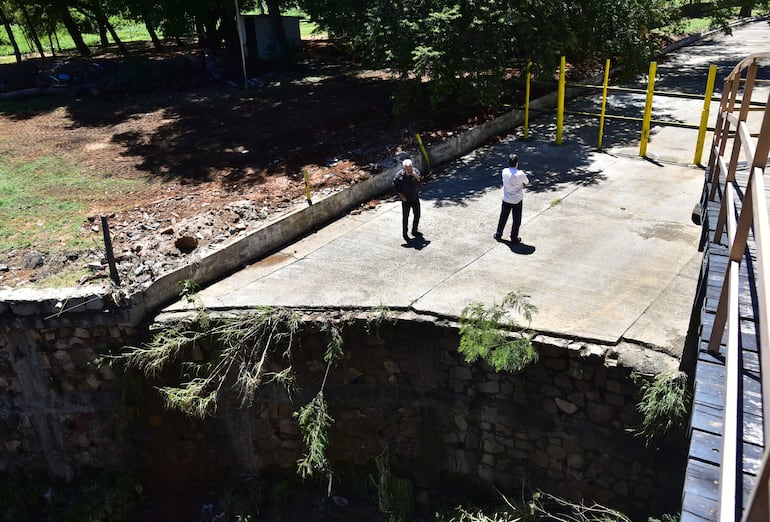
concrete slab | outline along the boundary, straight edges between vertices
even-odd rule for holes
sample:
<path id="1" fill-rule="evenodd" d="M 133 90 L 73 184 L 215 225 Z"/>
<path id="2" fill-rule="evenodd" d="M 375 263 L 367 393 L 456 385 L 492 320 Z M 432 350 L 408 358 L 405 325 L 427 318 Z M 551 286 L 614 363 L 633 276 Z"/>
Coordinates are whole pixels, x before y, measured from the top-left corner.
<path id="1" fill-rule="evenodd" d="M 538 309 L 531 326 L 540 332 L 567 338 L 580 338 L 627 347 L 631 344 L 680 355 L 689 322 L 701 257 L 697 250 L 700 228 L 691 221 L 693 206 L 699 202 L 705 172 L 692 166 L 697 131 L 657 125 L 653 129 L 646 159 L 638 157 L 640 124 L 614 121 L 605 128 L 605 152 L 597 152 L 597 122 L 568 118 L 563 145 L 554 145 L 553 115 L 540 117 L 530 129 L 531 139 L 524 141 L 519 132 L 438 168 L 422 188 L 422 239 L 405 245 L 401 238 L 401 209 L 395 198 L 386 199 L 377 209 L 345 217 L 199 293 L 203 304 L 212 308 L 273 306 L 351 308 L 386 307 L 456 317 L 469 302 L 497 303 L 511 290 L 528 294 Z M 733 38 L 720 35 L 666 57 L 658 66 L 658 88 L 686 92 L 702 92 L 710 63 L 719 65 L 718 83 L 746 55 L 766 49 L 770 34 L 766 22 L 735 30 Z M 530 178 L 524 201 L 522 245 L 499 244 L 492 239 L 500 206 L 499 172 L 510 152 L 517 152 Z M 654 108 L 658 118 L 690 123 L 699 122 L 703 101 L 656 97 Z M 631 93 L 613 93 L 607 107 L 640 117 L 645 97 Z M 577 101 L 574 110 L 596 107 L 596 98 Z M 181 309 L 179 302 L 166 310 Z"/>

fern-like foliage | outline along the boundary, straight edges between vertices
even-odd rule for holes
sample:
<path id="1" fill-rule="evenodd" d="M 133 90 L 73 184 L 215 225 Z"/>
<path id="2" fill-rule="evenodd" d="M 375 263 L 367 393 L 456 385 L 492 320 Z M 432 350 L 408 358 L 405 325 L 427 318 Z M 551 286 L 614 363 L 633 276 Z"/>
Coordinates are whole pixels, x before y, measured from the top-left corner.
<path id="1" fill-rule="evenodd" d="M 183 371 L 183 382 L 177 385 L 159 388 L 166 406 L 197 417 L 204 417 L 214 413 L 224 385 L 236 395 L 241 407 L 249 407 L 260 386 L 274 382 L 283 385 L 290 393 L 294 388 L 294 379 L 291 364 L 291 350 L 300 324 L 297 314 L 287 309 L 263 307 L 251 313 L 227 316 L 214 320 L 202 311 L 191 321 L 174 325 L 159 332 L 144 347 L 131 347 L 116 358 L 130 367 L 137 368 L 150 378 L 156 376 L 173 362 L 178 362 Z M 192 353 L 207 346 L 214 347 L 212 357 L 204 361 L 194 360 Z M 268 368 L 287 365 L 277 372 Z"/>
<path id="2" fill-rule="evenodd" d="M 458 350 L 465 358 L 466 362 L 473 363 L 480 358 L 495 368 L 495 371 L 521 371 L 525 366 L 538 360 L 538 354 L 532 342 L 533 333 L 524 331 L 517 323 L 514 314 L 519 314 L 530 323 L 536 307 L 528 301 L 529 296 L 515 292 L 508 293 L 502 303 L 487 307 L 481 303 L 471 303 L 461 311 L 460 322 L 460 344 Z M 512 338 L 511 331 L 517 332 L 519 338 Z"/>
<path id="3" fill-rule="evenodd" d="M 672 372 L 658 375 L 653 381 L 643 381 L 642 386 L 642 397 L 638 405 L 639 410 L 643 417 L 642 426 L 636 433 L 645 438 L 648 445 L 656 437 L 661 436 L 674 429 L 682 428 L 686 423 L 691 395 L 687 386 L 687 375 L 682 372 Z"/>
<path id="4" fill-rule="evenodd" d="M 328 472 L 328 462 L 326 456 L 326 449 L 328 442 L 328 432 L 334 421 L 328 412 L 328 406 L 323 397 L 323 391 L 319 391 L 315 398 L 292 415 L 297 419 L 307 451 L 297 462 L 299 475 L 304 479 L 313 476 L 319 472 Z"/>

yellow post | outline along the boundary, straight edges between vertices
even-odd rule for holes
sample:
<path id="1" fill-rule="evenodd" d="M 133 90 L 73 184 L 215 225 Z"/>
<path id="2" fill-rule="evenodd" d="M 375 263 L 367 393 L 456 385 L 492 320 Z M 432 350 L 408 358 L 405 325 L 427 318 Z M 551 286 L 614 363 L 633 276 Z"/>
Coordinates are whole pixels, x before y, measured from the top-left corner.
<path id="1" fill-rule="evenodd" d="M 605 117 L 608 86 L 609 77 L 610 69 L 610 59 L 606 59 L 605 69 L 601 107 L 600 121 L 599 125 L 598 146 L 598 150 L 602 150 L 603 137 Z"/>
<path id="2" fill-rule="evenodd" d="M 717 69 L 717 65 L 711 65 L 709 71 L 704 98 L 704 104 L 702 112 L 698 136 L 696 143 L 695 155 L 693 161 L 694 165 L 700 165 L 707 127 L 707 125 L 710 109 L 711 100 L 713 93 L 714 86 Z"/>
<path id="3" fill-rule="evenodd" d="M 430 162 L 429 157 L 421 139 L 421 137 L 419 133 L 417 133 L 416 136 L 417 141 L 422 154 L 424 160 L 427 166 L 427 171 L 430 171 Z"/>
<path id="4" fill-rule="evenodd" d="M 565 85 L 565 76 L 566 60 L 565 56 L 562 56 L 560 62 L 560 70 L 558 88 L 557 120 L 556 139 L 556 144 L 561 144 L 562 138 L 563 121 L 564 111 Z"/>
<path id="5" fill-rule="evenodd" d="M 528 126 L 529 114 L 530 92 L 531 70 L 531 60 L 528 60 L 526 71 L 525 82 L 525 98 L 524 121 L 524 139 L 528 139 Z"/>
<path id="6" fill-rule="evenodd" d="M 640 151 L 639 155 L 643 157 L 646 156 L 647 144 L 649 139 L 651 114 L 653 99 L 656 68 L 656 62 L 651 62 L 650 65 L 648 77 L 648 86 L 644 114 L 643 118 Z"/>
<path id="7" fill-rule="evenodd" d="M 307 170 L 303 170 L 303 175 L 304 179 L 305 189 L 306 198 L 308 205 L 312 205 L 310 186 L 309 182 L 309 178 Z"/>

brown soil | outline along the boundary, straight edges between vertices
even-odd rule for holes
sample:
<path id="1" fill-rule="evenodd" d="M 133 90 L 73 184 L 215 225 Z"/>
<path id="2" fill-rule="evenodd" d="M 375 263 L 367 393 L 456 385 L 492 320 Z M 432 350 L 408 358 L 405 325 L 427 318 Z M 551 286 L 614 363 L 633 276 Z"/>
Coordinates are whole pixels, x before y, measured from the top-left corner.
<path id="1" fill-rule="evenodd" d="M 0 116 L 1 145 L 15 158 L 28 160 L 53 155 L 73 161 L 85 172 L 144 181 L 141 188 L 117 195 L 94 194 L 87 214 L 82 215 L 82 233 L 93 238 L 94 249 L 64 252 L 55 247 L 56 241 L 0 254 L 0 287 L 46 285 L 45 279 L 64 270 L 88 266 L 91 275 L 81 277 L 80 283 L 108 278 L 99 215 L 107 214 L 122 284 L 140 286 L 237 235 L 249 232 L 269 217 L 306 203 L 303 176 L 306 171 L 314 194 L 338 190 L 378 172 L 405 151 L 417 151 L 414 135 L 418 131 L 427 143 L 482 120 L 490 115 L 451 110 L 414 112 L 406 122 L 394 121 L 391 99 L 393 81 L 387 72 L 366 70 L 348 60 L 326 40 L 305 43 L 305 61 L 291 69 L 273 70 L 262 64 L 251 77 L 260 79 L 245 90 L 238 66 L 203 56 L 199 51 L 179 48 L 161 57 L 138 45 L 133 51 L 153 60 L 138 62 L 105 53 L 90 60 L 61 58 L 31 59 L 19 65 L 0 65 L 0 91 L 53 85 L 59 77 L 67 96 L 28 99 L 25 110 L 4 111 Z M 176 242 L 187 237 L 189 249 Z M 152 64 L 151 75 L 146 74 L 147 64 Z"/>

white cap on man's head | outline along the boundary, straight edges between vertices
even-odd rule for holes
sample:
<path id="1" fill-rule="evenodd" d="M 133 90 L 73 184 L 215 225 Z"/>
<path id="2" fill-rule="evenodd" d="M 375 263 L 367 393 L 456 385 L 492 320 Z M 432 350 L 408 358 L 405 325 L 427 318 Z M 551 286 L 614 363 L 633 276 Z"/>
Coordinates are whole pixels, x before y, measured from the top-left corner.
<path id="1" fill-rule="evenodd" d="M 412 160 L 410 159 L 404 159 L 402 162 L 402 166 L 405 167 L 413 166 L 412 165 Z"/>

